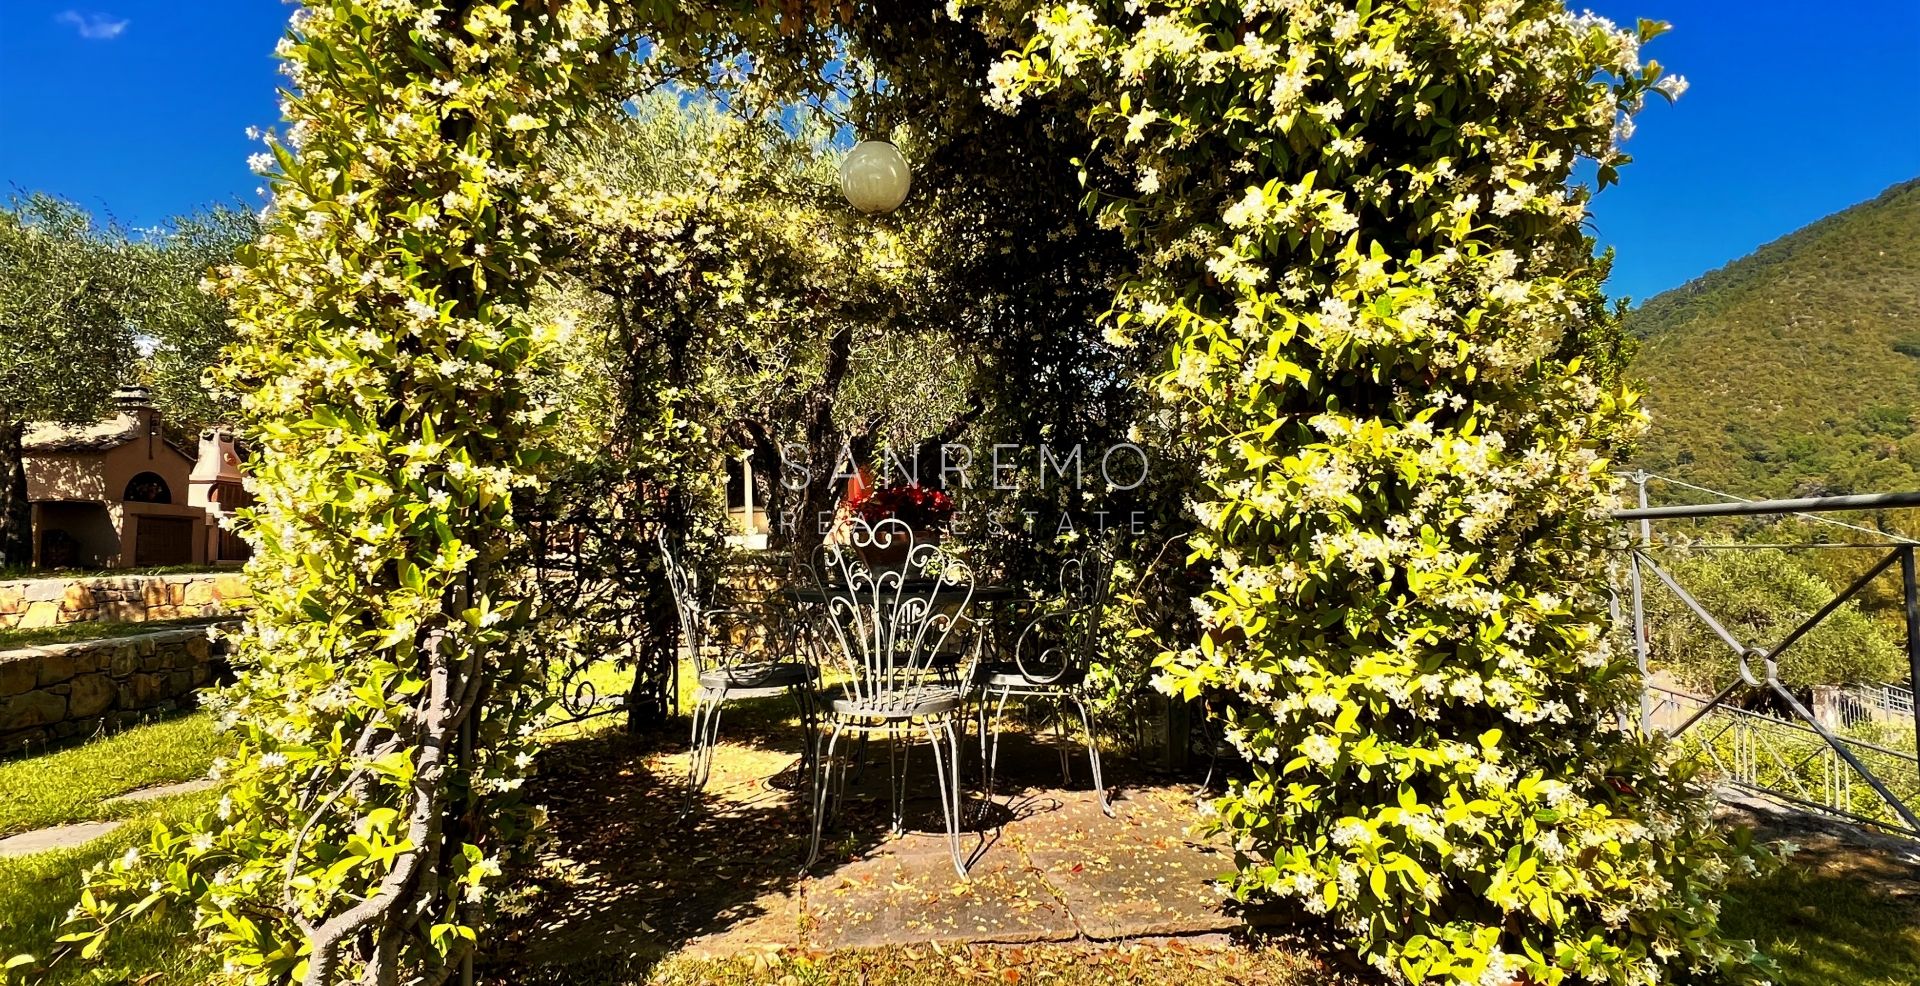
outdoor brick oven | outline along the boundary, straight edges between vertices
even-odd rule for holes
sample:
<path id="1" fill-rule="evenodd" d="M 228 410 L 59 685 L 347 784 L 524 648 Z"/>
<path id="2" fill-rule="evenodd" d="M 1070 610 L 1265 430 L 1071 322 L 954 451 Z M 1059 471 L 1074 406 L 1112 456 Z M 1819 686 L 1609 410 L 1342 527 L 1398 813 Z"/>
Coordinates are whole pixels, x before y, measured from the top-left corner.
<path id="1" fill-rule="evenodd" d="M 211 430 L 202 436 L 197 457 L 168 437 L 143 387 L 125 387 L 115 394 L 116 414 L 102 421 L 78 426 L 42 422 L 30 427 L 25 437 L 25 460 L 34 534 L 34 564 L 43 568 L 113 568 L 173 566 L 244 560 L 246 546 L 228 530 L 232 510 L 245 502 L 231 434 Z"/>

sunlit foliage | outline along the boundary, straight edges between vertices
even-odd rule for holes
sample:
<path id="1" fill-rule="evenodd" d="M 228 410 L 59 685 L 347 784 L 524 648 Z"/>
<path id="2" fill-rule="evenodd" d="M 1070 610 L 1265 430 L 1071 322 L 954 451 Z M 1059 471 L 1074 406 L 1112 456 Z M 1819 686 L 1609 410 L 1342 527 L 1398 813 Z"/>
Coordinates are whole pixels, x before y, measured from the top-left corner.
<path id="1" fill-rule="evenodd" d="M 258 596 L 242 655 L 257 664 L 223 710 L 244 737 L 219 812 L 100 872 L 75 921 L 86 948 L 138 909 L 184 895 L 233 971 L 253 981 L 439 981 L 472 953 L 502 857 L 523 845 L 536 820 L 518 801 L 538 692 L 512 641 L 530 614 L 510 592 L 516 513 L 554 471 L 552 376 L 567 325 L 540 289 L 583 258 L 621 256 L 651 318 L 710 317 L 713 303 L 764 323 L 754 272 L 713 254 L 702 228 L 784 262 L 835 244 L 707 200 L 628 212 L 619 197 L 568 195 L 562 134 L 657 84 L 707 92 L 749 123 L 789 109 L 897 136 L 922 167 L 923 244 L 937 246 L 944 276 L 974 278 L 965 335 L 1002 374 L 1037 352 L 1001 422 L 1014 435 L 1169 434 L 1198 464 L 1155 501 L 1162 524 L 1191 507 L 1190 570 L 1212 586 L 1194 605 L 1202 632 L 1164 639 L 1163 686 L 1225 700 L 1229 737 L 1253 768 L 1215 807 L 1241 852 L 1233 893 L 1320 913 L 1363 958 L 1407 981 L 1653 984 L 1739 973 L 1746 953 L 1716 934 L 1714 901 L 1730 862 L 1697 797 L 1650 743 L 1611 728 L 1632 664 L 1606 649 L 1599 590 L 1608 449 L 1635 427 L 1634 399 L 1600 357 L 1613 330 L 1598 290 L 1574 167 L 1584 157 L 1615 179 L 1618 131 L 1663 78 L 1637 51 L 1647 37 L 1547 2 L 901 4 L 882 13 L 835 2 L 423 4 L 399 0 L 313 0 L 282 48 L 298 92 L 271 161 L 275 209 L 259 245 L 227 278 L 242 340 L 231 375 L 259 446 Z M 1124 384 L 1159 366 L 1158 412 Z M 726 337 L 690 339 L 702 359 L 727 359 Z M 884 255 L 886 227 L 856 237 Z M 1097 338 L 1086 314 L 1112 310 Z"/>
<path id="2" fill-rule="evenodd" d="M 1680 88 L 1638 53 L 1658 26 L 1629 31 L 1547 2 L 1271 4 L 1233 16 L 1210 4 L 1050 3 L 1011 29 L 1020 49 L 993 70 L 994 98 L 1009 107 L 1062 94 L 1082 102 L 1098 148 L 1124 181 L 1096 188 L 1101 222 L 1126 233 L 1144 261 L 1117 298 L 1111 333 L 1169 348 L 1161 388 L 1207 446 L 1193 554 L 1214 564 L 1214 586 L 1198 601 L 1206 636 L 1165 658 L 1166 685 L 1188 696 L 1220 691 L 1234 696 L 1228 736 L 1253 768 L 1215 807 L 1242 854 L 1234 892 L 1323 914 L 1384 972 L 1415 981 L 1660 983 L 1739 968 L 1746 953 L 1714 935 L 1715 899 L 1726 864 L 1704 808 L 1652 743 L 1618 728 L 1613 714 L 1635 670 L 1606 644 L 1602 567 L 1609 449 L 1639 424 L 1632 393 L 1592 364 L 1612 332 L 1583 223 L 1589 191 L 1571 182 L 1577 161 L 1594 160 L 1601 184 L 1615 180 L 1632 114 L 1650 93 Z"/>

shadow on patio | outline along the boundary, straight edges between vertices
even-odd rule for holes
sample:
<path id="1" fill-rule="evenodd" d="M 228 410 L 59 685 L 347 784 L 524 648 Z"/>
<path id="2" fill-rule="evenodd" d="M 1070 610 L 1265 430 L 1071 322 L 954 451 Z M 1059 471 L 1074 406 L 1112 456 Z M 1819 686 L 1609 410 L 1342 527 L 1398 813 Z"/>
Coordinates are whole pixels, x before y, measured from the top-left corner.
<path id="1" fill-rule="evenodd" d="M 996 811 L 974 796 L 963 847 L 974 854 L 968 880 L 953 873 L 924 746 L 914 752 L 904 834 L 889 832 L 884 747 L 878 740 L 817 865 L 803 877 L 810 822 L 803 791 L 795 792 L 800 730 L 770 701 L 731 709 L 705 796 L 684 816 L 684 739 L 625 736 L 609 723 L 599 731 L 550 746 L 528 793 L 549 810 L 551 836 L 481 976 L 482 981 L 513 984 L 641 981 L 661 959 L 848 948 L 924 942 L 1108 941 L 1233 930 L 1240 922 L 1222 912 L 1210 880 L 1231 868 L 1231 857 L 1186 835 L 1196 817 L 1189 787 L 1148 784 L 1118 756 L 1107 770 L 1119 818 L 1106 819 L 1089 787 L 1083 751 L 1075 758 L 1073 784 L 1060 787 L 1059 760 L 1050 745 L 1011 731 L 1002 752 Z"/>

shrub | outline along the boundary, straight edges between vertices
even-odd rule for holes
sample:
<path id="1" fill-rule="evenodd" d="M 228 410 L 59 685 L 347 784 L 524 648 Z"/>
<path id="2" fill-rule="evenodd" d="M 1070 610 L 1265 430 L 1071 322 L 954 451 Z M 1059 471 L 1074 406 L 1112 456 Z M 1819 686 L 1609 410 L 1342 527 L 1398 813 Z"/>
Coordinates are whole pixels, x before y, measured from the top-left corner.
<path id="1" fill-rule="evenodd" d="M 1228 734 L 1252 770 L 1212 807 L 1241 854 L 1232 892 L 1244 900 L 1280 900 L 1333 922 L 1368 961 L 1407 981 L 1663 983 L 1742 974 L 1751 950 L 1717 935 L 1715 901 L 1732 859 L 1683 765 L 1614 722 L 1634 669 L 1606 645 L 1602 568 L 1609 449 L 1637 429 L 1640 415 L 1617 370 L 1618 329 L 1598 286 L 1605 272 L 1582 229 L 1588 192 L 1570 181 L 1577 160 L 1591 158 L 1603 188 L 1625 160 L 1616 144 L 1648 93 L 1679 90 L 1638 53 L 1659 27 L 1627 31 L 1551 2 L 1287 4 L 1244 15 L 1204 3 L 1008 5 L 1012 52 L 992 74 L 1003 107 L 1056 98 L 1079 105 L 1102 158 L 1127 184 L 1093 189 L 1101 222 L 1126 234 L 1144 259 L 1110 313 L 1110 337 L 1170 345 L 1161 390 L 1191 435 L 1211 449 L 1193 507 L 1201 527 L 1192 554 L 1213 569 L 1213 586 L 1197 603 L 1206 635 L 1160 658 L 1166 689 L 1230 696 Z"/>
<path id="2" fill-rule="evenodd" d="M 1750 645 L 1769 649 L 1834 597 L 1833 589 L 1800 566 L 1788 553 L 1774 549 L 1702 550 L 1674 559 L 1666 566 L 1673 577 L 1730 631 Z M 1820 625 L 1779 656 L 1780 679 L 1791 688 L 1896 681 L 1905 676 L 1905 657 L 1885 627 L 1863 614 L 1857 601 L 1850 601 L 1824 619 Z M 1737 678 L 1738 657 L 1661 582 L 1648 575 L 1645 596 L 1651 663 L 1670 671 L 1689 687 L 1711 695 Z M 1753 671 L 1765 673 L 1756 660 Z"/>

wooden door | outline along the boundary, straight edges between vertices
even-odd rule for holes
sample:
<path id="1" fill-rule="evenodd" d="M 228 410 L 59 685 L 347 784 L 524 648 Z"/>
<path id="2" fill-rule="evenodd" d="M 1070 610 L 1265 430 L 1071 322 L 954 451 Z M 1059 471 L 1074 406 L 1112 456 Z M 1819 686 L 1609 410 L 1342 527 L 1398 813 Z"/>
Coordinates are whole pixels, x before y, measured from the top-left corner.
<path id="1" fill-rule="evenodd" d="M 137 516 L 133 565 L 138 568 L 183 565 L 192 563 L 193 538 L 196 526 L 192 518 Z"/>

